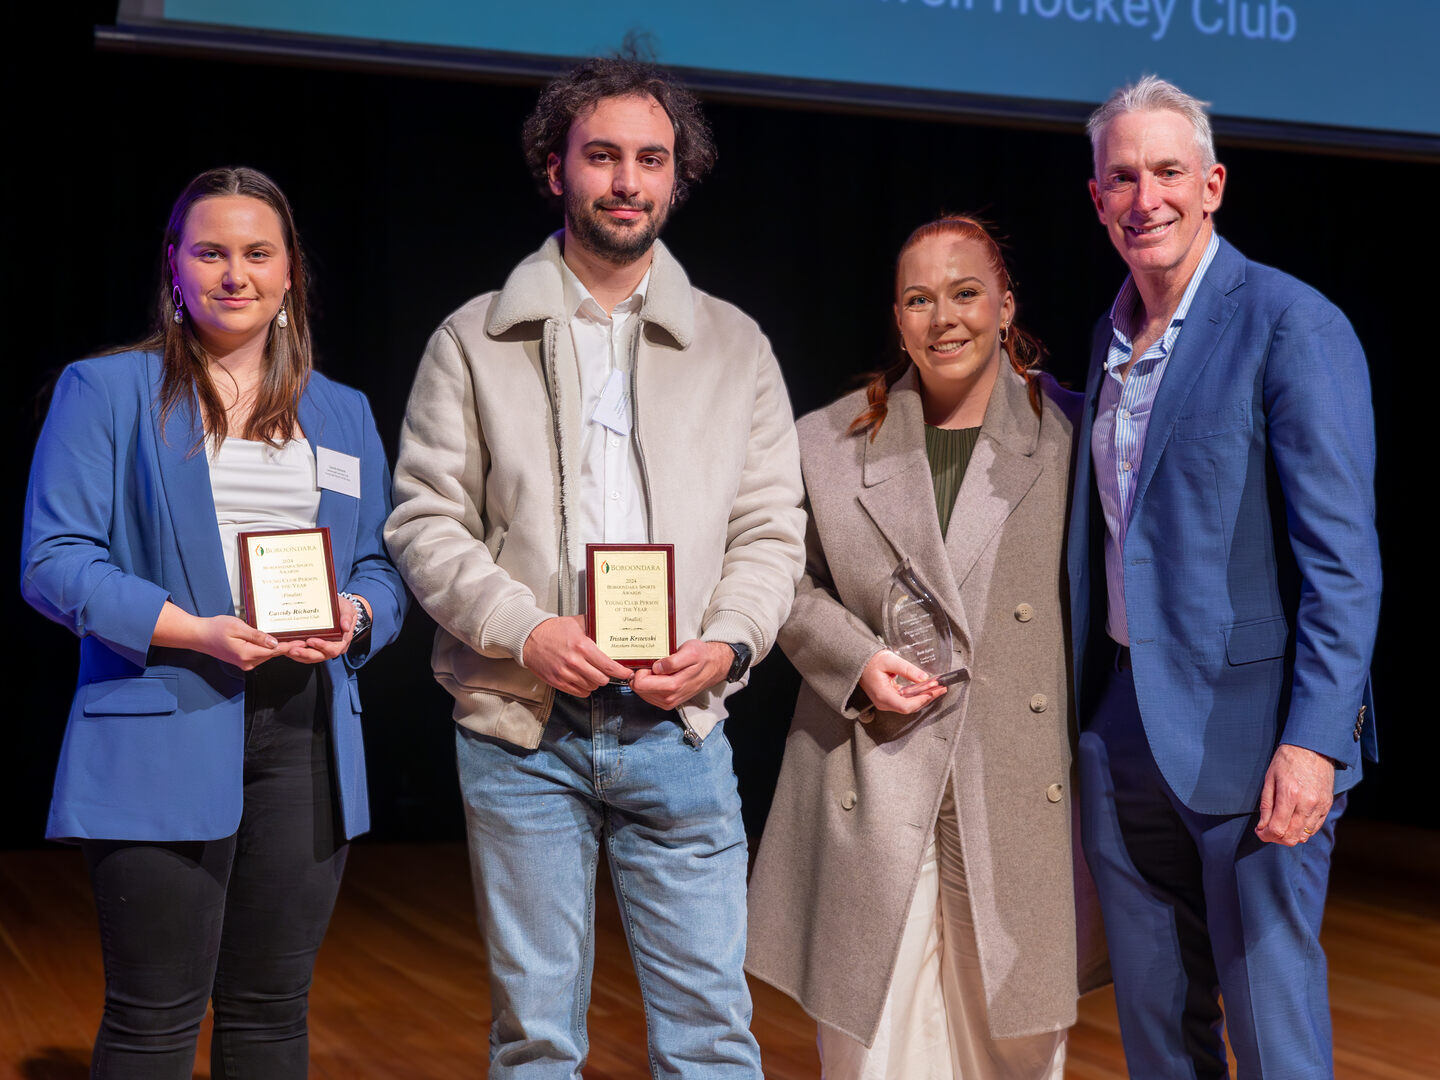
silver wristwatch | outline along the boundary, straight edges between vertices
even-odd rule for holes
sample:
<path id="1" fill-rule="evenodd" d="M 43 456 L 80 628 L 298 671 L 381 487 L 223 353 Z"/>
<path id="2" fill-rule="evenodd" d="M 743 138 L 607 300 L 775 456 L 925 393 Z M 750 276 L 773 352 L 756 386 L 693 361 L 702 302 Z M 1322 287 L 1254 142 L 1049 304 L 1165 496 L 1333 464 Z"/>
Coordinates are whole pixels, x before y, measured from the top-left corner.
<path id="1" fill-rule="evenodd" d="M 372 619 L 365 604 L 358 599 L 354 594 L 347 592 L 340 592 L 338 595 L 350 601 L 356 610 L 356 620 L 351 638 L 358 638 L 370 629 L 372 623 Z"/>

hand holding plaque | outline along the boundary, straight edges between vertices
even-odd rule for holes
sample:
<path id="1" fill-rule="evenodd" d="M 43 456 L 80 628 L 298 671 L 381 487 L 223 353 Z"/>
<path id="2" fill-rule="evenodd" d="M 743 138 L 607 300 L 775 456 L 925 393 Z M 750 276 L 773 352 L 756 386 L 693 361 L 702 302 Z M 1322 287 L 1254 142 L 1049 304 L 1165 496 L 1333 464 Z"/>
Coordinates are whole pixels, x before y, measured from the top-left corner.
<path id="1" fill-rule="evenodd" d="M 280 641 L 314 638 L 336 640 L 345 637 L 340 621 L 328 527 L 309 529 L 241 533 L 238 537 L 246 621 Z"/>
<path id="2" fill-rule="evenodd" d="M 645 668 L 676 651 L 673 544 L 586 544 L 587 592 L 586 631 L 608 657 L 629 668 Z"/>
<path id="3" fill-rule="evenodd" d="M 891 583 L 882 611 L 882 633 L 887 648 L 931 675 L 940 686 L 949 686 L 969 677 L 968 669 L 953 665 L 952 635 L 949 621 L 936 600 L 919 579 L 907 559 L 900 564 L 891 575 Z"/>

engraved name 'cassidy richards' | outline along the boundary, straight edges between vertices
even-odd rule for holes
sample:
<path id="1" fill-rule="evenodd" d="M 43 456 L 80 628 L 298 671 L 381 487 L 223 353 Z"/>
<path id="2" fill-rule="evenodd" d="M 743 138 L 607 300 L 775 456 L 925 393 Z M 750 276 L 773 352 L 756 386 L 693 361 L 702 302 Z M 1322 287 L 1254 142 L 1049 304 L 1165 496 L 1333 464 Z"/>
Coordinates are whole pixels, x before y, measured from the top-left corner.
<path id="1" fill-rule="evenodd" d="M 238 536 L 247 622 L 279 640 L 306 638 L 336 639 L 343 637 L 336 598 L 333 563 L 328 528 L 243 533 Z"/>

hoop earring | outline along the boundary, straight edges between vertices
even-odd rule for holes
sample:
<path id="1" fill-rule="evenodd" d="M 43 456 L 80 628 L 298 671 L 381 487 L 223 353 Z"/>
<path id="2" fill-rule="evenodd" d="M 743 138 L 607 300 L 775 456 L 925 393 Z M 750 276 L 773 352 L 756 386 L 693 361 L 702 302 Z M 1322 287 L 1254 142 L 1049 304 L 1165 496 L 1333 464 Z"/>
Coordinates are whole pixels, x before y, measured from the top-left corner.
<path id="1" fill-rule="evenodd" d="M 1007 343 L 1009 335 L 1009 325 L 1007 324 L 1001 327 L 999 331 L 999 340 L 1002 345 Z"/>
<path id="2" fill-rule="evenodd" d="M 184 316 L 183 311 L 183 294 L 179 285 L 177 283 L 172 286 L 172 302 L 175 309 L 173 316 L 174 323 L 179 324 L 183 323 Z"/>

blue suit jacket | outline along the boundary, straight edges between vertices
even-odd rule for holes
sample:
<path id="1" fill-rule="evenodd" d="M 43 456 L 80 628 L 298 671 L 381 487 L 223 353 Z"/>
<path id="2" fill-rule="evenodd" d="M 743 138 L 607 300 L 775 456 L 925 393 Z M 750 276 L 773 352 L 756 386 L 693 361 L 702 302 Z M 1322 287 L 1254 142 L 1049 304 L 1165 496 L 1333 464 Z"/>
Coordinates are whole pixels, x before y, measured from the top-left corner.
<path id="1" fill-rule="evenodd" d="M 1247 260 L 1223 239 L 1189 311 L 1154 402 L 1123 556 L 1125 598 L 1137 699 L 1152 754 L 1173 791 L 1192 811 L 1215 814 L 1246 813 L 1257 808 L 1264 776 L 1277 744 L 1286 742 L 1314 750 L 1338 761 L 1337 791 L 1358 781 L 1362 754 L 1375 759 L 1368 672 L 1378 619 L 1381 575 L 1374 521 L 1374 428 L 1366 360 L 1352 329 L 1338 309 L 1310 288 L 1279 271 Z M 1115 650 L 1105 631 L 1104 524 L 1094 483 L 1090 439 L 1111 331 L 1108 318 L 1096 328 L 1078 446 L 1068 559 L 1071 586 L 1074 668 L 1083 725 Z"/>
<path id="2" fill-rule="evenodd" d="M 174 841 L 214 839 L 235 833 L 241 815 L 244 672 L 198 652 L 150 647 L 150 638 L 165 599 L 201 617 L 234 613 L 204 452 L 191 453 L 199 434 L 190 410 L 176 410 L 162 434 L 159 423 L 160 360 L 156 354 L 132 352 L 74 363 L 60 376 L 32 465 L 24 519 L 21 590 L 33 607 L 81 636 L 81 664 L 54 785 L 47 837 Z M 347 838 L 368 828 L 369 818 L 355 668 L 397 634 L 406 602 L 405 590 L 383 547 L 381 529 L 390 507 L 388 466 L 365 396 L 315 373 L 301 401 L 299 419 L 312 447 L 325 446 L 361 459 L 362 498 L 322 491 L 316 524 L 329 527 L 338 588 L 364 596 L 374 611 L 370 639 L 325 666 L 344 831 Z"/>

